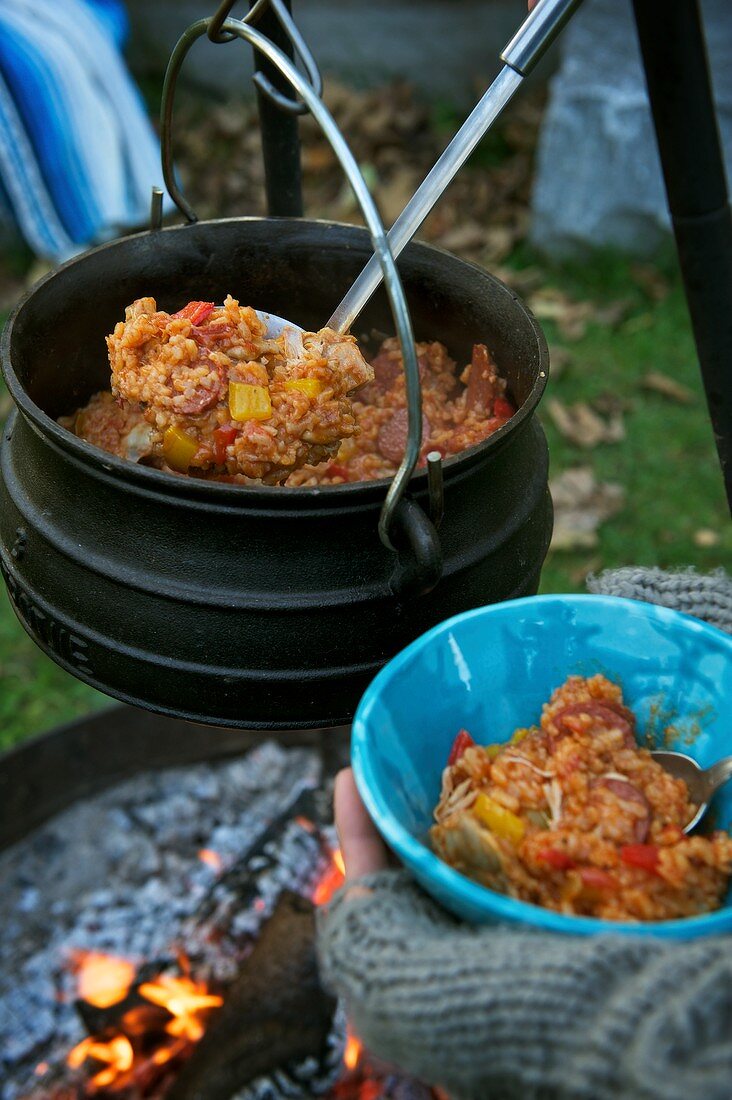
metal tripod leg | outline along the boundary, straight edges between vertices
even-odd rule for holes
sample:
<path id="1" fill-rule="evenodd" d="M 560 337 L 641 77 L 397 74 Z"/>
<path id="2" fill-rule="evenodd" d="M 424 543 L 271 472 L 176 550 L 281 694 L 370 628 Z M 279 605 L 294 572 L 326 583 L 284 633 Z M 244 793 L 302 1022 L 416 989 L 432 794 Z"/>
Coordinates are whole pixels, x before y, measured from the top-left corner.
<path id="1" fill-rule="evenodd" d="M 732 222 L 723 157 L 717 124 L 698 0 L 633 0 L 636 21 L 671 217 L 700 366 L 729 504 L 732 511 Z"/>

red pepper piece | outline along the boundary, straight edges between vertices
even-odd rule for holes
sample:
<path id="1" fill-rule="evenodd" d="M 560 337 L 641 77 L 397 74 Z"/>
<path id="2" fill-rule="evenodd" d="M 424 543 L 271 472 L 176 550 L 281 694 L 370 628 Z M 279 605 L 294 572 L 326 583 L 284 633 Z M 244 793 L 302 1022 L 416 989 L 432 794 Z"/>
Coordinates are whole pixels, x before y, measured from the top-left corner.
<path id="1" fill-rule="evenodd" d="M 620 851 L 620 857 L 623 862 L 630 866 L 638 867 L 650 873 L 658 873 L 659 855 L 659 850 L 657 846 L 645 844 L 634 844 L 623 846 Z"/>
<path id="2" fill-rule="evenodd" d="M 568 870 L 574 868 L 576 865 L 574 860 L 561 850 L 548 848 L 542 850 L 537 853 L 537 858 L 547 863 L 556 870 Z"/>
<path id="3" fill-rule="evenodd" d="M 185 307 L 171 316 L 177 318 L 188 318 L 192 324 L 197 325 L 201 324 L 213 311 L 215 307 L 213 302 L 194 301 L 188 303 Z"/>
<path id="4" fill-rule="evenodd" d="M 508 419 L 514 415 L 516 410 L 512 403 L 505 398 L 500 396 L 495 398 L 493 405 L 493 416 L 501 418 Z"/>
<path id="5" fill-rule="evenodd" d="M 617 881 L 613 875 L 601 869 L 594 867 L 584 867 L 579 869 L 579 873 L 583 886 L 590 889 L 603 890 L 617 889 L 618 885 Z"/>
<path id="6" fill-rule="evenodd" d="M 238 429 L 232 426 L 225 428 L 218 428 L 213 431 L 214 445 L 214 456 L 217 464 L 222 465 L 226 462 L 226 454 L 227 448 L 234 440 L 238 434 Z"/>
<path id="7" fill-rule="evenodd" d="M 449 754 L 448 761 L 448 766 L 455 764 L 463 754 L 467 748 L 474 746 L 475 742 L 471 735 L 465 730 L 461 729 L 456 736 Z"/>

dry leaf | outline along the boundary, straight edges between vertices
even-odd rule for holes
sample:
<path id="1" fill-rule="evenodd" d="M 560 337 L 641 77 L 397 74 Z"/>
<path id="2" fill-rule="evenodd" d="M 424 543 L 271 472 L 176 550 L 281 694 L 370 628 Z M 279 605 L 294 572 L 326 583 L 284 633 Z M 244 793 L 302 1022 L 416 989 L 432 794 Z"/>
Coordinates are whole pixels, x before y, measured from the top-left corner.
<path id="1" fill-rule="evenodd" d="M 436 240 L 440 246 L 450 251 L 456 252 L 479 249 L 485 245 L 487 236 L 485 227 L 475 222 L 468 221 L 452 228 Z"/>
<path id="2" fill-rule="evenodd" d="M 589 467 L 577 467 L 568 469 L 549 482 L 555 512 L 554 527 L 551 549 L 555 551 L 572 551 L 595 548 L 599 541 L 597 531 L 601 524 L 622 509 L 625 496 L 623 488 L 618 484 L 597 482 L 593 472 Z"/>
<path id="3" fill-rule="evenodd" d="M 563 347 L 558 345 L 549 345 L 550 366 L 551 376 L 554 379 L 561 377 L 572 362 L 573 356 L 569 349 Z"/>
<path id="4" fill-rule="evenodd" d="M 601 415 L 612 417 L 618 414 L 630 411 L 633 407 L 633 402 L 629 399 L 624 397 L 613 391 L 605 391 L 591 399 L 590 403 L 593 409 Z"/>
<path id="5" fill-rule="evenodd" d="M 696 531 L 693 536 L 693 541 L 696 546 L 702 548 L 710 548 L 718 545 L 720 538 L 718 533 L 710 529 L 703 528 Z"/>
<path id="6" fill-rule="evenodd" d="M 633 309 L 635 303 L 630 299 L 620 299 L 595 308 L 592 314 L 592 319 L 595 323 L 613 328 L 618 327 L 623 320 L 627 317 L 629 312 Z"/>
<path id="7" fill-rule="evenodd" d="M 554 397 L 547 402 L 547 411 L 561 435 L 574 445 L 590 450 L 602 443 L 615 443 L 621 441 L 625 435 L 622 413 L 615 413 L 606 422 L 585 402 L 577 402 L 568 406 Z"/>
<path id="8" fill-rule="evenodd" d="M 544 287 L 529 298 L 530 307 L 538 319 L 555 321 L 563 338 L 572 341 L 580 340 L 585 334 L 588 320 L 593 316 L 594 308 L 590 302 L 577 302 L 556 288 Z"/>
<path id="9" fill-rule="evenodd" d="M 391 226 L 411 199 L 420 181 L 418 177 L 412 169 L 402 165 L 398 170 L 394 172 L 388 181 L 375 188 L 377 201 L 383 220 L 387 226 Z"/>
<path id="10" fill-rule="evenodd" d="M 643 388 L 657 393 L 673 401 L 683 404 L 692 404 L 695 400 L 695 394 L 685 386 L 661 372 L 654 371 L 646 374 L 642 380 Z"/>
<path id="11" fill-rule="evenodd" d="M 670 291 L 670 285 L 667 279 L 655 268 L 650 265 L 636 263 L 631 266 L 631 274 L 634 280 L 653 302 L 661 302 L 667 297 Z"/>

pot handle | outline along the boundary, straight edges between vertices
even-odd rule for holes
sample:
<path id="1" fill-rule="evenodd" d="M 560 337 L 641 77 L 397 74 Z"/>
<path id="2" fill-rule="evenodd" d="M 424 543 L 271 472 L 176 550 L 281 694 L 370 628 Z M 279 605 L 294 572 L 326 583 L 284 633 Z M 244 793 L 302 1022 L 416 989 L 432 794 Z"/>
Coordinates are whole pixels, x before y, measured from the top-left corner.
<path id="1" fill-rule="evenodd" d="M 253 26 L 252 22 L 272 0 L 262 0 L 254 5 L 244 20 L 225 18 L 234 3 L 224 0 L 214 18 L 197 20 L 183 33 L 172 52 L 164 80 L 161 108 L 161 138 L 163 175 L 170 195 L 190 223 L 198 219 L 175 181 L 172 152 L 172 119 L 174 95 L 179 71 L 191 47 L 202 35 L 210 33 L 215 41 L 244 40 L 260 52 L 280 71 L 299 99 L 309 110 L 334 151 L 357 199 L 371 236 L 373 249 L 379 263 L 402 353 L 406 381 L 408 428 L 405 453 L 385 497 L 379 520 L 379 535 L 383 544 L 397 555 L 398 565 L 392 580 L 392 590 L 405 593 L 430 590 L 439 578 L 442 566 L 438 537 L 434 526 L 415 505 L 402 511 L 402 533 L 410 549 L 399 548 L 392 534 L 408 483 L 419 459 L 422 440 L 422 394 L 412 322 L 403 287 L 380 215 L 356 161 L 340 130 L 319 95 L 319 82 L 314 86 L 307 77 L 302 75 L 287 56 Z M 431 500 L 440 489 L 441 467 L 439 463 L 431 472 Z M 303 54 L 305 47 L 293 41 L 296 52 Z"/>
<path id="2" fill-rule="evenodd" d="M 389 582 L 392 592 L 399 598 L 412 598 L 427 594 L 435 587 L 442 575 L 443 563 L 441 545 L 435 526 L 415 501 L 403 496 L 394 511 L 391 533 L 393 545 L 397 555 L 397 563 Z"/>

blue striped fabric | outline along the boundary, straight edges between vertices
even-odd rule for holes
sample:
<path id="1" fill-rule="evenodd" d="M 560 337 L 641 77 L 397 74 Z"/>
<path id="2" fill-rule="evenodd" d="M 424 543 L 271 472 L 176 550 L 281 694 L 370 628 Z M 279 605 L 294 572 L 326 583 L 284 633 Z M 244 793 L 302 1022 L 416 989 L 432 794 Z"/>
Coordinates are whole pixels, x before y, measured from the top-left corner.
<path id="1" fill-rule="evenodd" d="M 161 179 L 159 145 L 140 95 L 119 52 L 129 30 L 123 4 L 114 0 L 4 0 L 0 7 L 0 203 L 8 208 L 25 240 L 37 255 L 58 260 L 148 220 L 151 187 Z"/>

